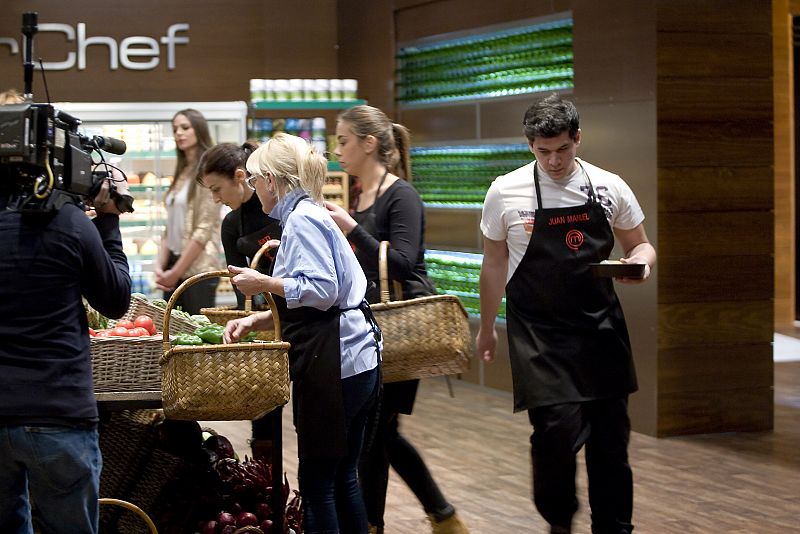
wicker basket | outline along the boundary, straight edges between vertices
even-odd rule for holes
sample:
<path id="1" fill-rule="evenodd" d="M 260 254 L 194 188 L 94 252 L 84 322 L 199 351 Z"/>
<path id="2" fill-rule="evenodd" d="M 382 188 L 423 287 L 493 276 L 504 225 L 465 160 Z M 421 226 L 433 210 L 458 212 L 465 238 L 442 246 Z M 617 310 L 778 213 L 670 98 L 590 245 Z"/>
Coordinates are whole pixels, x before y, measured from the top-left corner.
<path id="1" fill-rule="evenodd" d="M 90 337 L 90 349 L 95 393 L 113 393 L 155 391 L 160 391 L 161 375 L 159 361 L 161 354 L 161 336 L 144 336 L 131 338 L 117 337 Z"/>
<path id="2" fill-rule="evenodd" d="M 139 295 L 132 294 L 129 309 L 122 318 L 128 320 L 133 321 L 138 315 L 146 315 L 151 317 L 158 331 L 163 331 L 165 309 L 159 307 L 155 305 L 147 299 Z M 192 333 L 200 325 L 186 319 L 186 318 L 175 315 L 170 323 L 170 334 L 174 335 L 180 333 Z M 109 326 L 116 324 L 116 321 L 110 321 Z"/>
<path id="3" fill-rule="evenodd" d="M 384 344 L 383 355 L 383 382 L 391 382 L 462 373 L 469 369 L 472 344 L 467 313 L 458 297 L 450 295 L 436 295 L 420 297 L 403 301 L 389 301 L 387 250 L 388 242 L 382 240 L 379 250 L 379 267 L 381 302 L 370 306 L 382 331 Z M 396 290 L 395 295 L 402 295 L 402 291 Z"/>
<path id="4" fill-rule="evenodd" d="M 175 419 L 204 420 L 250 420 L 259 418 L 277 407 L 285 404 L 289 398 L 289 373 L 288 354 L 289 344 L 280 340 L 280 322 L 272 296 L 265 293 L 273 314 L 276 336 L 275 341 L 257 341 L 245 343 L 192 346 L 171 345 L 166 333 L 163 334 L 163 355 L 160 360 L 162 371 L 162 381 L 161 385 L 163 409 L 166 416 Z M 184 290 L 193 284 L 209 278 L 232 276 L 226 271 L 213 271 L 192 276 L 181 284 L 173 294 L 167 306 L 164 321 L 165 329 L 169 327 L 171 311 L 176 300 Z"/>
<path id="5" fill-rule="evenodd" d="M 149 516 L 139 507 L 129 502 L 123 500 L 111 498 L 99 498 L 99 504 L 104 505 L 113 505 L 122 507 L 135 513 L 147 526 L 151 534 L 158 534 L 157 528 Z"/>
<path id="6" fill-rule="evenodd" d="M 248 296 L 245 300 L 245 310 L 240 310 L 235 306 L 212 307 L 200 309 L 200 313 L 208 317 L 211 322 L 216 324 L 225 325 L 229 321 L 245 317 L 251 314 L 252 308 L 252 297 Z M 268 241 L 262 245 L 251 261 L 250 266 L 253 270 L 256 268 L 262 256 L 269 250 L 278 246 L 272 241 Z M 274 332 L 269 330 L 257 332 L 256 339 L 265 340 L 271 340 L 275 339 Z"/>

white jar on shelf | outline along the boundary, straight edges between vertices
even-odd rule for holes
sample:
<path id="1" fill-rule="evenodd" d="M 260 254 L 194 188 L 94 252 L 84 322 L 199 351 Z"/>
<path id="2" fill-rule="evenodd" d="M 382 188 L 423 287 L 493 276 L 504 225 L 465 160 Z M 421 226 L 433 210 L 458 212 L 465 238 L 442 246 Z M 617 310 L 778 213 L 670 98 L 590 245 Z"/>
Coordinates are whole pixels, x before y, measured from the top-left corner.
<path id="1" fill-rule="evenodd" d="M 356 79 L 342 79 L 343 89 L 343 100 L 356 100 L 358 92 L 358 83 Z"/>

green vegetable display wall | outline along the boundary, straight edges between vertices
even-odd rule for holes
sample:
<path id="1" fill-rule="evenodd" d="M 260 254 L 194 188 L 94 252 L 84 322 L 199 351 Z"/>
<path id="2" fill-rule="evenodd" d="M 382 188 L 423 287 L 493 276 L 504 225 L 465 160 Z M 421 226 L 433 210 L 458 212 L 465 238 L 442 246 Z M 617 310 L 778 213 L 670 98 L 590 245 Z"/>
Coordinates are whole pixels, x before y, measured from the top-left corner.
<path id="1" fill-rule="evenodd" d="M 400 47 L 397 56 L 397 100 L 403 103 L 430 103 L 503 96 L 573 88 L 572 19 L 561 20 L 432 43 L 427 45 Z"/>

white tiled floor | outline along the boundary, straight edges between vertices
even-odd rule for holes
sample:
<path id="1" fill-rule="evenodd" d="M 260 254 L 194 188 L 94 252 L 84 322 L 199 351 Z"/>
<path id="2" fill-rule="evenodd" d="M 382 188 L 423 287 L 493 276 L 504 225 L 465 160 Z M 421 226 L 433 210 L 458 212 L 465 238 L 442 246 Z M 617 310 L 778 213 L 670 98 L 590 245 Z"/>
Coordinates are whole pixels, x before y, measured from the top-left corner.
<path id="1" fill-rule="evenodd" d="M 795 338 L 777 333 L 774 334 L 773 352 L 774 362 L 800 361 L 800 339 Z"/>

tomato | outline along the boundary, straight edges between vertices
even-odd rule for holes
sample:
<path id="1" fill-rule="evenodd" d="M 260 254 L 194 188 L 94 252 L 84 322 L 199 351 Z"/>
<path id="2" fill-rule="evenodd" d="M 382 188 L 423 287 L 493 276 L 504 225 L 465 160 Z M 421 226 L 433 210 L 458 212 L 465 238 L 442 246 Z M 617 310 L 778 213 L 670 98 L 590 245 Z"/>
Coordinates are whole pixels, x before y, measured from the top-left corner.
<path id="1" fill-rule="evenodd" d="M 108 335 L 111 336 L 126 337 L 130 337 L 129 330 L 126 328 L 122 326 L 117 326 L 110 331 Z"/>
<path id="2" fill-rule="evenodd" d="M 141 315 L 136 317 L 134 323 L 135 327 L 141 327 L 147 330 L 150 335 L 156 335 L 157 331 L 152 318 L 146 315 Z"/>
<path id="3" fill-rule="evenodd" d="M 108 329 L 102 329 L 96 331 L 95 337 L 107 337 L 109 334 L 110 330 Z"/>
<path id="4" fill-rule="evenodd" d="M 90 337 L 94 337 L 98 334 L 97 333 L 94 329 L 93 330 L 90 326 L 88 329 Z"/>
<path id="5" fill-rule="evenodd" d="M 129 320 L 122 319 L 118 321 L 117 320 L 116 327 L 121 327 L 127 329 L 131 329 L 135 327 L 135 326 L 133 322 Z"/>
<path id="6" fill-rule="evenodd" d="M 129 334 L 133 337 L 135 332 L 136 337 L 137 336 L 149 336 L 151 335 L 149 331 L 145 328 L 143 327 L 136 327 L 130 330 L 129 329 Z"/>

